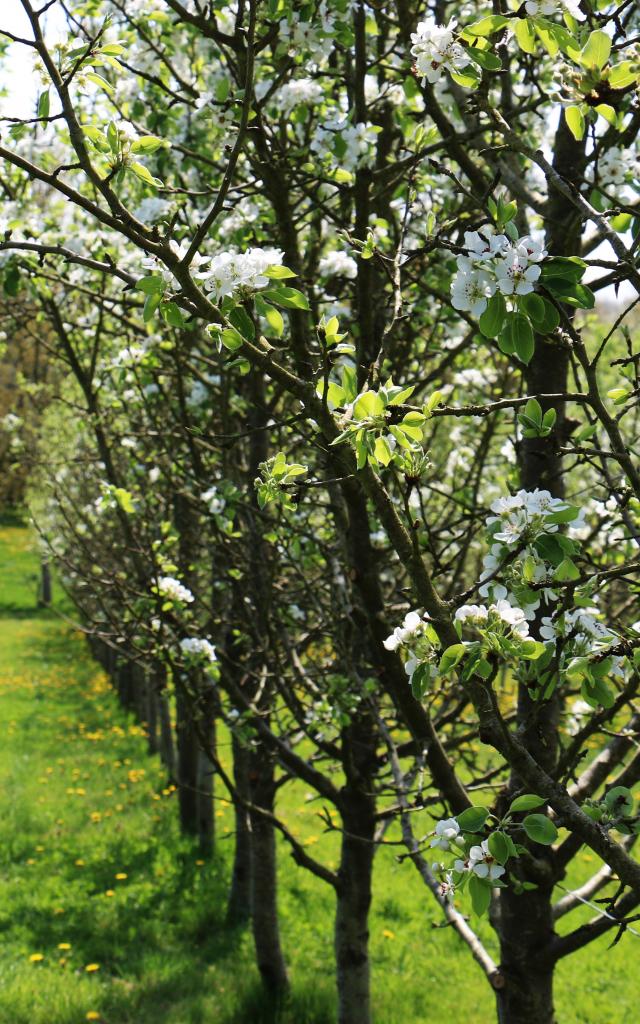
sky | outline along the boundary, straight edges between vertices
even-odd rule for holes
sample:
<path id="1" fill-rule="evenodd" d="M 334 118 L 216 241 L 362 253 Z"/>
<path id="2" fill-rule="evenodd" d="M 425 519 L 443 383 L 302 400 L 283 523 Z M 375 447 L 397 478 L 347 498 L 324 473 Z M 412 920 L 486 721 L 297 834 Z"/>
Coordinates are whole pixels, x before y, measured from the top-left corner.
<path id="1" fill-rule="evenodd" d="M 24 46 L 17 44 L 10 44 L 8 65 L 2 77 L 2 86 L 8 90 L 9 96 L 0 100 L 0 106 L 3 114 L 17 117 L 32 116 L 40 84 L 33 72 L 33 63 L 31 52 Z M 32 38 L 28 20 L 20 0 L 0 0 L 0 28 L 24 38 Z M 61 8 L 56 5 L 46 14 L 45 28 L 47 36 L 54 39 L 57 32 L 61 30 L 63 25 Z"/>

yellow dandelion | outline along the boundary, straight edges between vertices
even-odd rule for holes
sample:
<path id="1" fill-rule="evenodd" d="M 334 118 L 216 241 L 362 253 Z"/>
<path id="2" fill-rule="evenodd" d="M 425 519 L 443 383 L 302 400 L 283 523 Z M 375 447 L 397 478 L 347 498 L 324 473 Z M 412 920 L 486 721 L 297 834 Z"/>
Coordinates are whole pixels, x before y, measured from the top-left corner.
<path id="1" fill-rule="evenodd" d="M 100 1019 L 100 1014 L 96 1011 L 88 1011 L 86 1014 L 85 1019 L 89 1021 L 96 1021 Z"/>
<path id="2" fill-rule="evenodd" d="M 83 859 L 77 859 L 75 862 L 75 866 L 80 867 L 84 867 L 85 863 Z"/>
<path id="3" fill-rule="evenodd" d="M 395 934 L 392 930 L 388 929 L 384 929 L 382 933 L 384 938 L 389 939 L 393 939 L 395 938 Z"/>
<path id="4" fill-rule="evenodd" d="M 64 942 L 58 944 L 58 949 L 63 950 L 69 950 L 72 948 L 70 943 Z"/>
<path id="5" fill-rule="evenodd" d="M 105 893 L 105 896 L 108 897 L 114 897 L 115 895 L 115 891 L 111 890 L 107 890 Z"/>
<path id="6" fill-rule="evenodd" d="M 85 966 L 85 972 L 91 973 L 97 972 L 100 968 L 100 964 L 92 963 Z"/>
<path id="7" fill-rule="evenodd" d="M 122 880 L 126 880 L 128 876 L 127 874 L 128 873 L 120 872 L 115 875 L 115 879 L 119 881 Z"/>
<path id="8" fill-rule="evenodd" d="M 34 953 L 29 956 L 30 962 L 34 963 L 38 963 L 44 960 L 44 955 L 41 953 Z"/>
<path id="9" fill-rule="evenodd" d="M 195 863 L 196 866 L 200 867 L 204 865 L 206 861 L 202 860 L 196 860 Z"/>

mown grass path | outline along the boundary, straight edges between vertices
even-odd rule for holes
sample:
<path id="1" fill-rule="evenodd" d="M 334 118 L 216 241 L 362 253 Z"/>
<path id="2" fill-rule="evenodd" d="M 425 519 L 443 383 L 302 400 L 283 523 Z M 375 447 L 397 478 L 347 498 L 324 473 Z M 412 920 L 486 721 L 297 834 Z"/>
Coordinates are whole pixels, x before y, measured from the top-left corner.
<path id="1" fill-rule="evenodd" d="M 157 759 L 148 757 L 141 729 L 122 714 L 103 674 L 90 659 L 83 638 L 52 612 L 39 612 L 35 604 L 36 564 L 25 529 L 2 527 L 0 541 L 0 1024 L 81 1024 L 88 1019 L 111 1024 L 262 1024 L 275 1018 L 261 1000 L 247 932 L 231 933 L 223 924 L 233 810 L 223 798 L 217 801 L 218 853 L 207 863 L 177 834 L 175 798 Z M 446 1020 L 448 1024 L 488 1024 L 494 1019 L 491 993 L 451 930 L 434 927 L 439 915 L 407 864 L 398 864 L 393 850 L 383 850 L 376 862 L 376 891 L 371 920 L 376 1024 L 418 1024 Z M 284 941 L 295 987 L 291 1005 L 276 1019 L 289 1024 L 330 1024 L 333 1017 L 332 942 L 332 893 L 294 865 L 281 848 L 281 904 Z M 640 940 L 630 936 L 615 950 L 606 953 L 606 938 L 561 966 L 558 984 L 559 1024 L 625 1024 L 636 1020 Z M 335 859 L 337 836 L 324 836 L 316 805 L 302 787 L 288 786 L 283 790 L 283 808 L 293 829 L 328 860 Z M 588 853 L 581 866 L 586 873 L 591 866 Z"/>

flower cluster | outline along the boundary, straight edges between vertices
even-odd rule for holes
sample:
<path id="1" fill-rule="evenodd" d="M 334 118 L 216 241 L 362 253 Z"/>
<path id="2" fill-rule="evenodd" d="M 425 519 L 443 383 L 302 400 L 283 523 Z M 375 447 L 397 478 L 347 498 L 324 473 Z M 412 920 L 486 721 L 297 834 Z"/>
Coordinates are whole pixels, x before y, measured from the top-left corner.
<path id="1" fill-rule="evenodd" d="M 173 577 L 166 576 L 158 579 L 157 586 L 158 593 L 162 596 L 170 600 L 188 604 L 194 602 L 194 597 L 190 590 Z"/>
<path id="2" fill-rule="evenodd" d="M 493 881 L 505 874 L 505 867 L 497 862 L 489 850 L 489 840 L 484 840 L 478 845 L 471 846 L 467 859 L 456 859 L 454 863 L 454 870 L 458 872 L 468 871 L 483 879 Z"/>
<path id="3" fill-rule="evenodd" d="M 278 108 L 284 112 L 289 112 L 299 105 L 314 105 L 322 102 L 324 95 L 321 83 L 310 78 L 302 78 L 288 81 L 278 90 L 276 97 Z"/>
<path id="4" fill-rule="evenodd" d="M 213 293 L 218 301 L 239 290 L 245 292 L 253 292 L 265 287 L 271 282 L 265 272 L 272 267 L 282 265 L 283 254 L 280 250 L 254 247 L 243 253 L 223 252 L 207 259 L 208 266 L 195 275 L 201 282 L 205 291 Z"/>
<path id="5" fill-rule="evenodd" d="M 456 72 L 468 65 L 469 61 L 464 49 L 456 40 L 455 35 L 457 24 L 456 19 L 452 20 L 445 26 L 438 25 L 433 17 L 418 24 L 416 32 L 411 35 L 412 46 L 411 53 L 415 59 L 415 68 L 424 85 L 425 79 L 433 84 L 438 82 L 444 71 Z"/>
<path id="6" fill-rule="evenodd" d="M 344 251 L 333 251 L 321 258 L 318 269 L 321 276 L 329 277 L 332 276 L 340 276 L 350 279 L 354 279 L 357 275 L 357 262 Z"/>
<path id="7" fill-rule="evenodd" d="M 511 241 L 506 234 L 496 234 L 490 225 L 480 231 L 464 232 L 466 255 L 457 256 L 458 269 L 451 286 L 452 304 L 457 310 L 470 312 L 473 317 L 480 316 L 487 308 L 488 299 L 498 292 L 505 296 L 524 295 L 532 292 L 541 272 L 540 262 L 548 255 L 541 244 L 528 235 Z"/>
<path id="8" fill-rule="evenodd" d="M 521 604 L 525 618 L 532 621 L 542 601 L 557 601 L 557 593 L 553 586 L 555 567 L 544 555 L 546 549 L 539 542 L 540 538 L 557 535 L 561 521 L 579 527 L 582 523 L 580 510 L 561 499 L 554 498 L 547 490 L 537 489 L 531 492 L 520 490 L 516 494 L 496 499 L 490 507 L 492 514 L 486 521 L 491 545 L 489 553 L 484 557 L 480 593 L 484 597 L 490 596 L 494 601 L 510 600 Z M 573 546 L 571 541 L 563 537 L 554 547 L 561 562 L 564 550 L 569 554 Z"/>
<path id="9" fill-rule="evenodd" d="M 182 653 L 191 658 L 198 659 L 202 659 L 212 663 L 216 661 L 215 647 L 206 639 L 194 637 L 187 637 L 180 640 L 180 646 Z"/>
<path id="10" fill-rule="evenodd" d="M 411 611 L 405 615 L 402 626 L 396 627 L 393 632 L 383 643 L 386 650 L 395 652 L 402 647 L 408 655 L 405 664 L 405 672 L 411 678 L 416 669 L 428 654 L 432 639 L 425 636 L 429 628 L 424 616 L 416 611 Z M 424 641 L 426 637 L 427 643 L 426 649 Z"/>
<path id="11" fill-rule="evenodd" d="M 463 624 L 468 624 L 480 629 L 489 629 L 502 628 L 506 625 L 512 633 L 524 639 L 529 636 L 529 628 L 524 611 L 518 607 L 514 607 L 506 600 L 502 599 L 487 607 L 483 605 L 464 605 L 457 609 L 454 616 L 455 620 Z"/>

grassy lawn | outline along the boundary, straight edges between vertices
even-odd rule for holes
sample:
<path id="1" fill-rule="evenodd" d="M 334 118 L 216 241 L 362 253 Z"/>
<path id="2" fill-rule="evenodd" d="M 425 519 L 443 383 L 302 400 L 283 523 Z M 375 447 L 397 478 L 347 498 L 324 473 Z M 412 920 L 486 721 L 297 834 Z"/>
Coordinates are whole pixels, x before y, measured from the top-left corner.
<path id="1" fill-rule="evenodd" d="M 260 994 L 248 932 L 231 933 L 223 924 L 231 847 L 232 809 L 220 793 L 216 807 L 217 855 L 206 863 L 178 834 L 176 800 L 157 759 L 147 756 L 142 731 L 122 714 L 102 672 L 90 661 L 83 637 L 55 614 L 35 607 L 37 563 L 26 530 L 5 524 L 0 531 L 0 1024 L 80 1024 L 87 1019 L 116 1024 L 263 1024 L 273 1019 Z M 434 1020 L 486 1023 L 493 1020 L 493 998 L 477 967 L 450 929 L 440 928 L 438 911 L 408 864 L 398 864 L 391 847 L 378 853 L 371 925 L 374 1003 L 377 1024 L 425 1024 Z M 277 1019 L 290 1024 L 329 1024 L 333 1019 L 332 940 L 333 893 L 291 862 L 284 845 L 281 849 L 281 900 L 283 937 L 293 979 L 292 1003 Z M 611 951 L 605 937 L 561 965 L 557 984 L 559 1024 L 623 1024 L 636 1020 L 640 978 L 631 968 L 640 953 L 639 939 L 630 935 Z M 317 807 L 303 786 L 289 786 L 283 791 L 281 808 L 293 828 L 326 860 L 336 859 L 336 835 L 324 835 Z M 595 866 L 595 859 L 583 854 L 576 871 L 585 877 Z M 591 916 L 589 910 L 571 917 L 571 927 Z M 493 939 L 485 925 L 482 930 L 489 945 Z"/>

